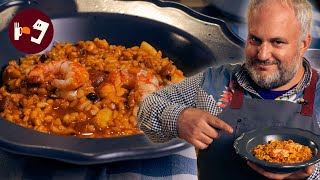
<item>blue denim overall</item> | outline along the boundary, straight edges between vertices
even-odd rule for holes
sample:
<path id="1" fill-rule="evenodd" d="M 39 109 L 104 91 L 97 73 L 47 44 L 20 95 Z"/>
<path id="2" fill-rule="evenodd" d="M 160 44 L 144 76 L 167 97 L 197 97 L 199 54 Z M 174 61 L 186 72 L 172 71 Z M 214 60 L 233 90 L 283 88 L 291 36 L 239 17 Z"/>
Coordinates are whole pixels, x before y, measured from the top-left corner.
<path id="1" fill-rule="evenodd" d="M 250 99 L 244 98 L 244 91 L 242 87 L 238 85 L 233 96 L 233 99 L 231 103 L 218 117 L 234 128 L 234 134 L 230 135 L 220 130 L 220 138 L 214 140 L 207 149 L 200 150 L 198 156 L 199 180 L 224 180 L 243 179 L 248 180 L 252 179 L 257 180 L 265 178 L 250 168 L 243 159 L 234 152 L 233 145 L 234 140 L 243 133 L 257 128 L 276 127 L 282 127 L 299 128 L 311 131 L 320 135 L 320 129 L 313 110 L 317 78 L 317 74 L 315 70 L 313 70 L 312 77 L 310 84 L 304 91 L 304 100 L 309 103 L 302 104 L 285 101 L 281 101 L 257 99 Z"/>

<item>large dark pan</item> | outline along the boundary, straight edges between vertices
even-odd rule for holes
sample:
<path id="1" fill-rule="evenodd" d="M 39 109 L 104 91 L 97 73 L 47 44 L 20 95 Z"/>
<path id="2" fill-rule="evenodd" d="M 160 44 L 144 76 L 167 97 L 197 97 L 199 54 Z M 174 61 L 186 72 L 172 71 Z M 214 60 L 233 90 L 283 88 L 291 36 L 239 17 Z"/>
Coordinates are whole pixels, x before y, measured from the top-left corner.
<path id="1" fill-rule="evenodd" d="M 18 12 L 25 8 L 37 8 L 47 13 L 52 19 L 54 26 L 54 37 L 52 45 L 56 42 L 69 42 L 74 43 L 80 40 L 92 40 L 96 37 L 107 40 L 109 44 L 122 45 L 129 47 L 138 45 L 143 41 L 147 41 L 158 50 L 162 50 L 164 56 L 170 58 L 178 67 L 184 71 L 186 76 L 190 76 L 210 66 L 233 62 L 239 62 L 243 57 L 243 42 L 230 32 L 222 21 L 201 15 L 177 3 L 166 3 L 158 1 L 123 1 L 103 0 L 89 1 L 83 0 L 75 1 L 40 1 L 36 4 L 20 6 L 16 11 L 13 6 L 0 13 L 0 17 L 12 17 L 11 12 Z M 90 139 L 47 134 L 24 128 L 14 124 L 4 119 L 0 119 L 0 145 L 2 149 L 15 153 L 61 160 L 77 164 L 96 164 L 131 159 L 138 159 L 159 157 L 188 148 L 189 144 L 179 139 L 175 139 L 163 144 L 154 144 L 143 134 L 113 138 L 96 138 Z M 17 51 L 11 44 L 9 40 L 7 28 L 8 21 L 1 21 L 1 26 L 6 28 L 0 32 L 1 46 L 0 50 L 1 68 L 5 66 L 10 59 L 16 59 L 25 55 Z"/>

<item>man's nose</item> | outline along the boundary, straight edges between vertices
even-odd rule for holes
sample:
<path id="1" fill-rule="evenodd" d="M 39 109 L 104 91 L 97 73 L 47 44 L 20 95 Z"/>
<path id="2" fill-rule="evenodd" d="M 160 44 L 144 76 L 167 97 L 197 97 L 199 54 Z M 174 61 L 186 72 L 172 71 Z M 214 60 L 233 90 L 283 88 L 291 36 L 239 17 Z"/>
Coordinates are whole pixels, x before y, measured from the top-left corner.
<path id="1" fill-rule="evenodd" d="M 267 43 L 263 43 L 258 47 L 258 51 L 257 58 L 260 60 L 267 60 L 271 58 L 271 56 L 272 52 L 271 54 L 272 47 Z"/>

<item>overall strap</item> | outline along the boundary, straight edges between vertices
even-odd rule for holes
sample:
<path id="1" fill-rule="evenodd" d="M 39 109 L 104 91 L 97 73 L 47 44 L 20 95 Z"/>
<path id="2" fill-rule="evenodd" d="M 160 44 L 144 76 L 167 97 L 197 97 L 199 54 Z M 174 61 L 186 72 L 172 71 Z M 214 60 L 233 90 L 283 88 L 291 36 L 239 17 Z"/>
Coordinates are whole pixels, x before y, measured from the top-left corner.
<path id="1" fill-rule="evenodd" d="M 316 89 L 316 85 L 318 77 L 318 74 L 316 70 L 314 69 L 312 69 L 312 75 L 311 80 L 309 85 L 304 91 L 304 102 L 306 102 L 302 104 L 302 108 L 300 114 L 304 116 L 311 116 L 313 115 L 314 107 L 314 102 Z"/>
<path id="2" fill-rule="evenodd" d="M 233 109 L 240 109 L 242 105 L 244 96 L 244 89 L 238 84 L 237 83 L 235 90 L 234 94 L 233 94 L 231 103 L 230 108 Z"/>

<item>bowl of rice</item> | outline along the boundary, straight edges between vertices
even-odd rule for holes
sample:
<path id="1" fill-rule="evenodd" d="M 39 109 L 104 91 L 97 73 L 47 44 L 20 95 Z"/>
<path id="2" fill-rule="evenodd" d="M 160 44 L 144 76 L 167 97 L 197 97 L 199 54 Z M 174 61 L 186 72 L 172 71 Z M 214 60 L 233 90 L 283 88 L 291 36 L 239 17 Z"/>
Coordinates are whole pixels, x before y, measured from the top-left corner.
<path id="1" fill-rule="evenodd" d="M 246 160 L 255 164 L 267 171 L 277 173 L 289 173 L 301 170 L 320 161 L 320 155 L 318 151 L 320 146 L 320 141 L 319 136 L 311 132 L 302 129 L 296 128 L 272 127 L 270 128 L 257 129 L 244 133 L 234 141 L 234 148 L 236 153 Z"/>
<path id="2" fill-rule="evenodd" d="M 244 42 L 230 31 L 223 21 L 205 16 L 177 3 L 167 3 L 160 1 L 126 1 L 104 0 L 89 1 L 85 0 L 73 1 L 42 1 L 36 4 L 28 4 L 8 8 L 0 13 L 3 20 L 0 24 L 0 37 L 2 44 L 7 44 L 1 47 L 0 54 L 1 80 L 0 95 L 0 149 L 13 153 L 58 160 L 70 163 L 84 165 L 105 163 L 133 159 L 141 159 L 156 158 L 177 152 L 190 147 L 188 143 L 178 138 L 173 139 L 165 143 L 154 143 L 138 128 L 137 111 L 139 104 L 146 95 L 169 84 L 178 83 L 186 77 L 191 76 L 210 66 L 222 64 L 239 62 L 244 56 L 243 50 Z M 11 44 L 8 34 L 8 23 L 15 14 L 26 8 L 36 8 L 46 13 L 50 18 L 54 27 L 54 34 L 52 42 L 47 49 L 37 54 L 25 54 L 19 51 Z"/>

